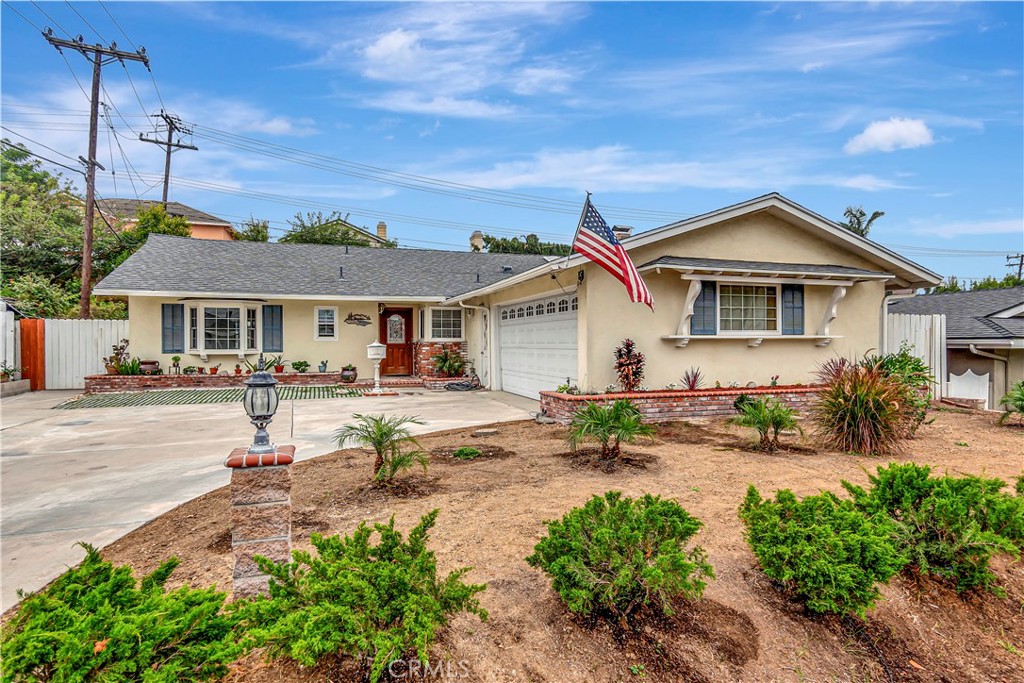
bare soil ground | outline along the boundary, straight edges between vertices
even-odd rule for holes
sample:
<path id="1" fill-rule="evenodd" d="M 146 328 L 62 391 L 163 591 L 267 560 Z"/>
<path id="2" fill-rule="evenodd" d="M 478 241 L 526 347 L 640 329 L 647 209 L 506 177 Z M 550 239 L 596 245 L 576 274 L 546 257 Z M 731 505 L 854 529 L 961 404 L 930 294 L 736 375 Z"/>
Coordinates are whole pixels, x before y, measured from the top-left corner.
<path id="1" fill-rule="evenodd" d="M 829 489 L 841 494 L 840 478 L 861 484 L 882 460 L 815 449 L 812 441 L 789 437 L 790 449 L 769 456 L 750 449 L 750 433 L 721 421 L 663 426 L 654 444 L 625 447 L 628 463 L 607 473 L 586 455 L 567 454 L 564 427 L 526 422 L 493 425 L 498 434 L 478 440 L 467 429 L 433 434 L 420 440 L 431 453 L 430 470 L 403 477 L 407 485 L 391 493 L 368 486 L 373 457 L 358 449 L 339 451 L 294 466 L 294 544 L 305 548 L 311 532 L 349 533 L 360 520 L 385 521 L 393 514 L 404 530 L 433 508 L 442 509 L 431 540 L 442 571 L 472 565 L 467 581 L 489 584 L 481 600 L 491 617 L 488 623 L 459 615 L 434 648 L 434 661 L 446 663 L 445 674 L 430 680 L 609 683 L 621 681 L 888 681 L 879 651 L 897 681 L 1024 681 L 1024 565 L 1002 558 L 995 564 L 1008 596 L 972 595 L 962 598 L 943 584 L 900 577 L 883 589 L 883 598 L 859 634 L 841 620 L 809 616 L 765 578 L 745 542 L 735 513 L 750 482 L 767 494 L 784 487 L 802 496 Z M 543 574 L 524 563 L 548 521 L 610 488 L 634 495 L 648 492 L 676 499 L 706 525 L 699 535 L 717 575 L 700 601 L 679 604 L 675 617 L 651 621 L 630 637 L 599 620 L 582 620 L 568 615 Z M 231 587 L 228 489 L 224 488 L 182 505 L 104 549 L 104 557 L 146 572 L 171 554 L 183 560 L 171 582 Z M 954 474 L 983 474 L 1011 481 L 1024 471 L 1024 428 L 996 426 L 993 416 L 940 411 L 896 461 L 914 460 Z M 359 673 L 351 663 L 306 669 L 290 663 L 266 663 L 257 652 L 236 666 L 231 681 L 356 681 Z M 479 447 L 485 454 L 468 462 L 455 459 L 451 450 L 464 444 Z"/>

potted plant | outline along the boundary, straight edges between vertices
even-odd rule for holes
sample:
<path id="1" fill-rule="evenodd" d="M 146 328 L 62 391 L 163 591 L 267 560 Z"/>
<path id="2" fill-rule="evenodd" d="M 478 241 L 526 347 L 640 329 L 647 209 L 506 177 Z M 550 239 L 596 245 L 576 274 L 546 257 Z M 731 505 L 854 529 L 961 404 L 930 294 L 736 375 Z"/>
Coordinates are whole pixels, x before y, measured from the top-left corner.
<path id="1" fill-rule="evenodd" d="M 235 375 L 240 375 L 242 374 L 242 370 L 241 365 L 236 363 L 234 367 L 235 373 Z"/>
<path id="2" fill-rule="evenodd" d="M 356 366 L 352 364 L 347 364 L 341 368 L 341 381 L 345 383 L 352 383 L 356 381 L 358 375 Z"/>
<path id="3" fill-rule="evenodd" d="M 180 367 L 181 355 L 175 355 L 171 357 L 172 363 L 173 374 L 180 374 Z"/>
<path id="4" fill-rule="evenodd" d="M 328 364 L 328 360 L 324 360 L 319 363 L 319 372 L 323 373 L 327 372 Z"/>
<path id="5" fill-rule="evenodd" d="M 284 362 L 282 355 L 268 357 L 265 362 L 265 367 L 273 367 L 275 373 L 283 373 L 285 368 Z"/>
<path id="6" fill-rule="evenodd" d="M 205 370 L 206 370 L 205 366 L 198 366 L 197 369 L 198 374 L 205 374 Z"/>
<path id="7" fill-rule="evenodd" d="M 181 374 L 188 375 L 192 375 L 197 373 L 197 367 L 189 365 L 183 368 Z"/>
<path id="8" fill-rule="evenodd" d="M 215 365 L 210 367 L 210 374 L 212 375 L 216 375 L 221 367 L 222 363 L 219 363 Z"/>
<path id="9" fill-rule="evenodd" d="M 6 361 L 2 361 L 0 364 L 0 382 L 6 382 L 11 380 L 15 374 L 22 371 L 22 368 L 14 366 L 8 365 Z"/>
<path id="10" fill-rule="evenodd" d="M 106 370 L 107 374 L 112 375 L 120 374 L 120 366 L 129 360 L 129 355 L 127 350 L 129 343 L 129 339 L 122 339 L 119 343 L 112 346 L 112 351 L 111 355 L 102 359 Z"/>
<path id="11" fill-rule="evenodd" d="M 310 366 L 310 362 L 300 360 L 291 363 L 292 369 L 299 373 L 304 373 L 308 370 Z"/>

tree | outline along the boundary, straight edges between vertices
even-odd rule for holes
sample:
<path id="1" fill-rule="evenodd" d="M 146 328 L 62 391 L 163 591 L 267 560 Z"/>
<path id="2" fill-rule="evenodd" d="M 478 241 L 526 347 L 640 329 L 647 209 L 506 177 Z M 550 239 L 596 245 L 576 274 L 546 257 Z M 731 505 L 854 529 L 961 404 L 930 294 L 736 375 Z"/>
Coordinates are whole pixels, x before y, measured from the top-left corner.
<path id="1" fill-rule="evenodd" d="M 181 216 L 174 216 L 167 213 L 162 204 L 155 203 L 148 208 L 139 210 L 136 216 L 134 225 L 130 228 L 119 232 L 115 243 L 106 253 L 105 257 L 101 258 L 97 268 L 97 277 L 105 276 L 126 260 L 146 242 L 150 234 L 162 234 L 183 237 L 191 237 L 191 228 L 187 220 Z"/>
<path id="2" fill-rule="evenodd" d="M 949 276 L 948 278 L 937 286 L 931 289 L 929 293 L 935 294 L 940 293 L 952 293 L 965 291 L 963 287 L 959 282 L 956 276 Z"/>
<path id="3" fill-rule="evenodd" d="M 552 242 L 542 242 L 536 234 L 529 234 L 522 237 L 501 238 L 483 234 L 484 248 L 488 253 L 523 254 L 528 254 L 562 256 L 568 256 L 572 251 L 570 245 Z"/>
<path id="4" fill-rule="evenodd" d="M 295 214 L 294 220 L 288 221 L 291 227 L 278 241 L 282 243 L 295 243 L 364 246 L 373 246 L 370 238 L 345 221 L 339 212 L 333 212 L 326 216 L 320 211 L 314 212 L 307 212 L 304 217 L 300 212 Z M 382 246 L 392 248 L 397 247 L 397 242 L 388 240 Z"/>
<path id="5" fill-rule="evenodd" d="M 846 221 L 840 221 L 839 224 L 854 233 L 863 237 L 867 236 L 874 222 L 886 214 L 882 211 L 874 211 L 869 218 L 862 206 L 848 206 L 844 212 L 847 219 Z"/>
<path id="6" fill-rule="evenodd" d="M 980 280 L 974 281 L 971 287 L 972 291 L 977 290 L 1000 289 L 1024 286 L 1024 279 L 1020 278 L 1013 274 L 1008 274 L 1001 280 L 992 276 L 988 276 Z"/>
<path id="7" fill-rule="evenodd" d="M 251 217 L 242 223 L 242 229 L 235 233 L 235 239 L 240 241 L 269 242 L 269 224 L 268 220 L 258 219 Z"/>

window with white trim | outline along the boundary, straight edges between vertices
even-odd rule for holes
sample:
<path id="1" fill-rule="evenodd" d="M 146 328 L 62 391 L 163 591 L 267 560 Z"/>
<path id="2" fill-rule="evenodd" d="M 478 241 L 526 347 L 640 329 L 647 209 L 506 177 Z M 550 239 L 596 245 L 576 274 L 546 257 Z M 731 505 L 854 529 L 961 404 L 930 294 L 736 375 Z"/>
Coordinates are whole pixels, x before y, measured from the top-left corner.
<path id="1" fill-rule="evenodd" d="M 337 341 L 338 337 L 337 330 L 337 307 L 332 307 L 318 306 L 314 308 L 314 340 L 319 341 Z"/>
<path id="2" fill-rule="evenodd" d="M 201 304 L 188 304 L 188 351 L 202 355 L 228 352 L 237 353 L 249 353 L 258 351 L 259 339 L 259 306 L 226 302 L 213 302 Z"/>
<path id="3" fill-rule="evenodd" d="M 719 288 L 719 330 L 724 333 L 733 332 L 778 331 L 778 288 L 773 285 L 745 285 L 720 283 Z"/>
<path id="4" fill-rule="evenodd" d="M 463 312 L 461 308 L 430 308 L 429 313 L 429 319 L 430 323 L 429 334 L 431 340 L 440 341 L 455 341 L 463 339 Z"/>

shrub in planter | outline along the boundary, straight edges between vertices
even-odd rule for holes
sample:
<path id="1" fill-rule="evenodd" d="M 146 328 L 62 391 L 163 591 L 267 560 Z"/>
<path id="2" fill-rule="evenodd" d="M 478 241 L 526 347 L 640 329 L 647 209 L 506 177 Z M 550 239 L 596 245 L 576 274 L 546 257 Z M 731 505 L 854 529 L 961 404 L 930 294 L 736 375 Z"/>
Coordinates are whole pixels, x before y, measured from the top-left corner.
<path id="1" fill-rule="evenodd" d="M 299 373 L 304 373 L 309 370 L 310 364 L 308 361 L 296 361 L 291 363 L 292 369 Z"/>
<path id="2" fill-rule="evenodd" d="M 714 573 L 701 546 L 686 547 L 703 524 L 675 502 L 648 494 L 638 499 L 624 498 L 620 492 L 611 491 L 602 496 L 595 496 L 581 508 L 574 508 L 560 520 L 547 522 L 548 533 L 536 546 L 526 562 L 543 570 L 552 580 L 553 587 L 571 611 L 583 615 L 601 613 L 623 620 L 644 606 L 655 606 L 666 614 L 672 614 L 672 601 L 679 597 L 698 599 Z"/>
<path id="3" fill-rule="evenodd" d="M 896 452 L 912 434 L 916 424 L 917 412 L 913 390 L 898 377 L 887 373 L 879 363 L 868 367 L 842 358 L 826 361 L 818 371 L 823 386 L 812 409 L 812 417 L 817 426 L 817 435 L 829 446 L 839 450 L 878 455 L 886 455 Z"/>
<path id="4" fill-rule="evenodd" d="M 451 377 L 457 376 L 462 372 L 465 362 L 463 358 L 459 352 L 448 348 L 442 344 L 442 348 L 440 352 L 432 356 L 432 360 L 434 363 L 435 371 L 442 376 Z"/>
<path id="5" fill-rule="evenodd" d="M 615 361 L 614 368 L 617 374 L 619 384 L 624 392 L 634 392 L 640 390 L 645 370 L 645 355 L 637 350 L 635 342 L 630 339 L 625 339 L 620 346 L 615 349 L 614 353 Z"/>
<path id="6" fill-rule="evenodd" d="M 259 556 L 256 561 L 271 577 L 269 598 L 256 599 L 242 609 L 255 645 L 267 647 L 270 657 L 287 657 L 307 666 L 346 656 L 359 658 L 368 664 L 370 680 L 376 682 L 387 676 L 390 663 L 413 655 L 426 665 L 432 641 L 453 615 L 464 612 L 487 618 L 476 597 L 486 586 L 463 583 L 466 567 L 439 578 L 434 553 L 426 548 L 429 533 L 439 512 L 435 510 L 423 517 L 405 541 L 391 522 L 370 527 L 363 521 L 351 536 L 324 537 L 315 533 L 310 537 L 317 554 L 295 549 L 292 562 L 279 565 Z M 377 543 L 371 542 L 374 531 L 380 536 Z"/>
<path id="7" fill-rule="evenodd" d="M 704 383 L 704 377 L 702 372 L 699 367 L 692 367 L 684 372 L 680 379 L 681 386 L 686 390 L 695 391 L 703 387 Z"/>
<path id="8" fill-rule="evenodd" d="M 799 500 L 788 490 L 778 490 L 775 500 L 763 499 L 752 484 L 738 513 L 745 526 L 745 536 L 766 575 L 779 583 L 812 612 L 862 616 L 879 598 L 878 583 L 885 583 L 903 568 L 906 561 L 897 544 L 895 524 L 885 515 L 868 516 L 856 508 L 852 501 L 840 500 L 829 492 Z"/>
<path id="9" fill-rule="evenodd" d="M 112 567 L 92 546 L 81 544 L 87 554 L 81 565 L 66 572 L 43 591 L 26 597 L 11 620 L 4 626 L 0 651 L 4 664 L 3 681 L 143 681 L 155 683 L 217 680 L 228 672 L 228 665 L 244 651 L 235 636 L 236 617 L 222 611 L 225 595 L 214 590 L 184 587 L 167 592 L 163 586 L 179 562 L 172 558 L 137 583 L 129 566 Z"/>
<path id="10" fill-rule="evenodd" d="M 574 452 L 582 442 L 595 441 L 600 444 L 601 458 L 607 460 L 616 460 L 620 454 L 620 443 L 634 443 L 642 438 L 652 438 L 655 431 L 653 426 L 644 422 L 641 414 L 631 402 L 621 398 L 608 406 L 602 406 L 595 403 L 587 403 L 574 414 L 569 426 L 569 446 Z"/>
<path id="11" fill-rule="evenodd" d="M 894 464 L 877 468 L 877 474 L 869 477 L 870 486 L 867 490 L 844 481 L 843 485 L 851 494 L 858 509 L 868 515 L 885 514 L 896 522 L 901 544 L 907 549 L 910 566 L 922 574 L 932 575 L 951 582 L 959 593 L 974 589 L 988 589 L 998 594 L 997 578 L 989 568 L 989 559 L 1000 552 L 1018 556 L 1024 544 L 1024 498 L 1001 492 L 1006 485 L 1002 480 L 976 477 L 931 477 L 930 468 L 912 463 Z"/>
<path id="12" fill-rule="evenodd" d="M 770 398 L 762 398 L 754 399 L 742 394 L 733 405 L 738 404 L 739 416 L 732 419 L 738 425 L 754 428 L 758 432 L 759 438 L 758 447 L 762 450 L 773 452 L 779 447 L 779 435 L 781 431 L 796 429 L 802 431 L 797 421 L 794 411 L 776 399 Z M 740 402 L 739 398 L 746 398 L 746 401 Z"/>

